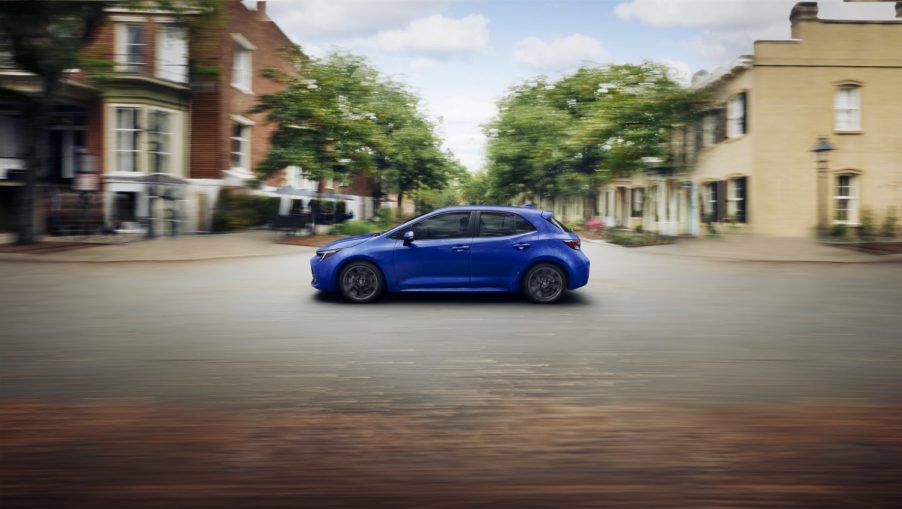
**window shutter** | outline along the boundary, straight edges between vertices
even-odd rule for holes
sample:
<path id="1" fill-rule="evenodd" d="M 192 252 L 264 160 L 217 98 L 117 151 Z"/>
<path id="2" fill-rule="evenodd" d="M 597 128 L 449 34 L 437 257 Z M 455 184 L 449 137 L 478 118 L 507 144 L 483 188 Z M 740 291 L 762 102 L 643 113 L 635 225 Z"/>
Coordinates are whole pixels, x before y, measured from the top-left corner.
<path id="1" fill-rule="evenodd" d="M 741 92 L 740 95 L 740 102 L 741 108 L 740 112 L 741 116 L 741 134 L 744 134 L 748 133 L 748 101 L 747 92 Z"/>
<path id="2" fill-rule="evenodd" d="M 704 117 L 701 117 L 698 122 L 695 123 L 695 145 L 692 151 L 693 154 L 697 154 L 701 150 L 704 145 L 705 126 L 704 125 Z"/>
<path id="3" fill-rule="evenodd" d="M 716 111 L 715 136 L 715 143 L 719 143 L 726 139 L 726 125 L 727 121 L 726 108 L 720 108 Z"/>
<path id="4" fill-rule="evenodd" d="M 716 183 L 717 204 L 716 215 L 716 222 L 726 222 L 726 181 L 721 180 Z"/>

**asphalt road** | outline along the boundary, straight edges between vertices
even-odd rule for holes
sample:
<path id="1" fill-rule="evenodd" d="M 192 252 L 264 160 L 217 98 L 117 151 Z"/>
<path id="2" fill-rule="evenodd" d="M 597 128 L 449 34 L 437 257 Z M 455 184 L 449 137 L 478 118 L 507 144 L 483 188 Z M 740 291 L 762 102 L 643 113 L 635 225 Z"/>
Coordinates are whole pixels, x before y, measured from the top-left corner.
<path id="1" fill-rule="evenodd" d="M 593 264 L 589 285 L 554 305 L 534 305 L 514 296 L 392 295 L 373 305 L 352 306 L 310 289 L 309 249 L 299 248 L 299 255 L 183 263 L 68 264 L 0 262 L 0 499 L 5 506 L 266 507 L 569 507 L 692 506 L 723 507 L 892 506 L 902 500 L 902 264 L 790 264 L 722 262 L 651 254 L 612 246 L 584 244 Z"/>

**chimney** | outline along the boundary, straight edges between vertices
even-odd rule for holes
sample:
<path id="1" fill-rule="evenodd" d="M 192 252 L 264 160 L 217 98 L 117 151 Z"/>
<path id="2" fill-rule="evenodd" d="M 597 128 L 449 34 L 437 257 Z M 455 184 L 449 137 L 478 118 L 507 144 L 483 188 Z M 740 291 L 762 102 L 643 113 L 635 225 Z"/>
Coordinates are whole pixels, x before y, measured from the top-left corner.
<path id="1" fill-rule="evenodd" d="M 256 4 L 256 10 L 258 11 L 260 19 L 267 19 L 266 8 L 267 1 L 257 1 Z"/>
<path id="2" fill-rule="evenodd" d="M 789 17 L 791 25 L 791 37 L 794 39 L 801 39 L 801 37 L 798 33 L 798 29 L 801 22 L 806 21 L 818 21 L 818 7 L 817 2 L 798 2 L 792 9 Z"/>

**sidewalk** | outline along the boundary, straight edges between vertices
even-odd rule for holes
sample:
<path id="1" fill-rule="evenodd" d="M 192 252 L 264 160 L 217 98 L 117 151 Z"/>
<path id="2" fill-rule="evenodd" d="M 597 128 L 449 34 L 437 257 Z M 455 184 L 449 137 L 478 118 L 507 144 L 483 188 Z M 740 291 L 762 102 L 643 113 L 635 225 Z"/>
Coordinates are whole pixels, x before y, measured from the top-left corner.
<path id="1" fill-rule="evenodd" d="M 277 244 L 277 234 L 270 231 L 248 231 L 231 234 L 203 235 L 187 235 L 176 237 L 162 237 L 152 240 L 137 240 L 127 243 L 103 244 L 80 246 L 76 249 L 60 250 L 49 249 L 32 253 L 0 253 L 0 262 L 11 260 L 45 262 L 104 263 L 129 262 L 158 262 L 191 261 L 248 257 L 286 255 L 312 252 L 315 248 Z M 44 245 L 54 244 L 54 240 L 49 240 Z"/>
<path id="2" fill-rule="evenodd" d="M 849 249 L 821 244 L 814 239 L 764 236 L 759 235 L 722 234 L 716 237 L 682 238 L 672 244 L 630 248 L 642 253 L 662 255 L 693 257 L 733 261 L 776 262 L 854 263 L 873 263 L 902 262 L 902 254 L 880 255 L 870 254 Z M 604 242 L 591 240 L 589 242 Z"/>

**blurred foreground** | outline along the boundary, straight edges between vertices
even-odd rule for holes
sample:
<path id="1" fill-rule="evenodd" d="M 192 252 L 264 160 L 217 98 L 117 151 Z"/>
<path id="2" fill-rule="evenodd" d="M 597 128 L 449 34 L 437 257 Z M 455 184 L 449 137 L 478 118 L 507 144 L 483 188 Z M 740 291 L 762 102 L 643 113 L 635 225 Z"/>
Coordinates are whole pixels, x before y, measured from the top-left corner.
<path id="1" fill-rule="evenodd" d="M 550 507 L 896 507 L 902 500 L 902 318 L 898 313 L 902 264 L 836 264 L 723 262 L 585 243 L 594 267 L 589 285 L 555 306 L 534 306 L 512 296 L 393 296 L 371 306 L 350 306 L 309 289 L 308 247 L 278 246 L 289 254 L 224 260 L 154 263 L 64 263 L 0 262 L 0 444 L 0 504 L 4 507 Z"/>

